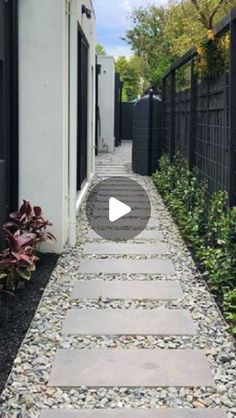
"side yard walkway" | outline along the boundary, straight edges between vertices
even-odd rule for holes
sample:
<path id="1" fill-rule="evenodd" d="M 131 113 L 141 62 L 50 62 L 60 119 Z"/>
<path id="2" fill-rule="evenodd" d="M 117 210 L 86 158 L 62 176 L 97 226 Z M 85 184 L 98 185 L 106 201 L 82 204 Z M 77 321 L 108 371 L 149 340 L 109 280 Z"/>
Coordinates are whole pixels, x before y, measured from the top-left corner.
<path id="1" fill-rule="evenodd" d="M 92 232 L 87 222 L 84 204 L 78 219 L 78 244 L 75 249 L 67 248 L 61 258 L 43 297 L 30 329 L 16 359 L 10 378 L 1 398 L 1 418 L 193 418 L 236 418 L 236 395 L 235 391 L 236 371 L 235 348 L 226 326 L 216 305 L 197 269 L 173 221 L 150 179 L 131 174 L 131 146 L 127 142 L 112 155 L 100 155 L 97 160 L 97 175 L 96 182 L 105 177 L 114 175 L 127 176 L 139 182 L 149 194 L 152 206 L 152 218 L 145 231 L 133 240 L 125 243 L 114 243 L 105 241 Z"/>

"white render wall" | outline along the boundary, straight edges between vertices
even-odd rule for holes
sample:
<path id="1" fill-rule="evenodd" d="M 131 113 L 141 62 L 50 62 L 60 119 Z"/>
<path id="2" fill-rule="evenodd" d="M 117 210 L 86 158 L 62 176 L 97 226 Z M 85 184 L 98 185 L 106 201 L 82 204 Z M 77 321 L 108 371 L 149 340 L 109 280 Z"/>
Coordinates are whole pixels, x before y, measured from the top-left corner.
<path id="1" fill-rule="evenodd" d="M 82 3 L 93 9 L 90 0 L 71 0 L 70 31 L 70 48 L 68 35 L 69 29 L 68 0 L 20 0 L 19 5 L 19 141 L 19 193 L 20 203 L 22 199 L 28 199 L 34 204 L 42 206 L 46 217 L 50 219 L 54 225 L 53 232 L 57 239 L 56 245 L 43 248 L 47 250 L 61 251 L 73 227 L 75 232 L 75 224 L 76 208 L 81 198 L 73 188 L 76 184 L 77 118 L 77 55 L 72 56 L 70 63 L 68 50 L 77 52 L 77 29 L 79 23 L 90 45 L 89 56 L 88 151 L 88 179 L 91 180 L 94 169 L 94 148 L 95 144 L 94 121 L 95 113 L 92 107 L 94 102 L 95 82 L 92 78 L 92 67 L 95 67 L 95 17 L 89 20 L 81 12 Z M 74 76 L 69 83 L 69 73 Z M 85 194 L 82 189 L 81 195 Z"/>
<path id="2" fill-rule="evenodd" d="M 109 56 L 98 56 L 98 64 L 101 65 L 101 72 L 99 76 L 98 103 L 100 109 L 101 131 L 100 137 L 98 143 L 98 152 L 113 152 L 115 145 L 114 129 L 115 115 L 115 65 L 114 58 Z"/>

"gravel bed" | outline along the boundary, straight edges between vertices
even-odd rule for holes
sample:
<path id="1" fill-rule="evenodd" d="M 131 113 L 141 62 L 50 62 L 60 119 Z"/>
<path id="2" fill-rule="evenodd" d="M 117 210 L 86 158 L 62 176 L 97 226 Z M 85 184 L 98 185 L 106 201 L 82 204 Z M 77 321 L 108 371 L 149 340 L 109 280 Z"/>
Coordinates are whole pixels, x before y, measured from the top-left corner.
<path id="1" fill-rule="evenodd" d="M 52 272 L 55 267 L 58 257 L 54 254 L 40 254 L 40 260 L 37 266 L 37 270 L 33 272 L 32 279 L 26 288 L 17 290 L 12 294 L 0 294 L 0 369 L 0 393 L 3 390 L 15 358 L 22 342 L 33 318 L 39 302 Z"/>
<path id="2" fill-rule="evenodd" d="M 60 259 L 42 299 L 39 308 L 16 359 L 14 366 L 1 400 L 2 418 L 38 418 L 41 409 L 49 407 L 97 408 L 136 407 L 223 407 L 228 412 L 228 418 L 236 417 L 236 395 L 235 391 L 236 371 L 235 348 L 234 341 L 227 331 L 227 326 L 218 308 L 181 237 L 177 228 L 150 179 L 131 176 L 145 186 L 152 198 L 153 207 L 160 220 L 159 230 L 164 233 L 164 241 L 169 243 L 172 257 L 177 273 L 169 277 L 158 275 L 113 275 L 95 274 L 83 275 L 77 273 L 88 228 L 85 213 L 85 205 L 83 205 L 78 221 L 78 246 L 74 249 L 66 248 Z M 47 384 L 56 350 L 60 348 L 87 348 L 108 347 L 160 349 L 189 348 L 200 348 L 205 351 L 216 382 L 216 388 L 187 388 L 147 389 L 143 388 L 133 389 L 89 389 L 84 387 L 74 390 L 48 389 Z M 72 307 L 83 309 L 89 308 L 118 309 L 161 309 L 165 308 L 176 309 L 182 308 L 189 309 L 194 320 L 198 325 L 198 334 L 193 337 L 167 337 L 163 338 L 150 336 L 113 336 L 107 337 L 95 336 L 71 337 L 63 336 L 61 331 L 66 312 Z M 184 300 L 171 302 L 120 300 L 71 300 L 71 292 L 76 280 L 94 279 L 94 278 L 106 280 L 167 280 L 180 280 L 185 296 Z M 141 257 L 131 257 L 136 259 Z"/>

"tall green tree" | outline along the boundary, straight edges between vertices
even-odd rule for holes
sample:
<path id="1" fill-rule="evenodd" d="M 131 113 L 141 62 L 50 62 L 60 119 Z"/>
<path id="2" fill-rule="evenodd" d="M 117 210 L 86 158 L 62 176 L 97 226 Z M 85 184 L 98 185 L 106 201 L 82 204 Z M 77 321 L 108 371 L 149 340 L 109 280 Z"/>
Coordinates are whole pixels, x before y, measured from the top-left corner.
<path id="1" fill-rule="evenodd" d="M 191 4 L 197 13 L 198 14 L 198 18 L 202 25 L 208 30 L 212 30 L 214 27 L 216 22 L 221 18 L 223 14 L 228 13 L 229 9 L 236 5 L 236 0 L 190 0 Z"/>
<path id="2" fill-rule="evenodd" d="M 106 55 L 106 53 L 105 49 L 103 45 L 99 43 L 97 43 L 96 46 L 96 54 L 99 55 Z"/>
<path id="3" fill-rule="evenodd" d="M 127 31 L 125 39 L 131 46 L 135 54 L 138 56 L 140 64 L 142 76 L 144 83 L 144 87 L 146 87 L 150 84 L 156 83 L 161 78 L 163 73 L 169 66 L 171 62 L 171 57 L 169 53 L 169 40 L 165 36 L 165 25 L 168 12 L 166 8 L 156 6 L 152 5 L 152 6 L 145 8 L 142 7 L 134 10 L 131 17 L 133 24 L 133 28 Z"/>
<path id="4" fill-rule="evenodd" d="M 125 38 L 139 58 L 145 85 L 152 84 L 160 85 L 164 73 L 174 61 L 185 53 L 189 49 L 193 46 L 197 46 L 207 34 L 210 36 L 211 32 L 219 21 L 233 6 L 236 6 L 236 0 L 170 0 L 167 6 L 163 7 L 152 5 L 145 8 L 143 7 L 134 10 L 131 16 L 132 24 L 132 28 L 126 32 Z"/>
<path id="5" fill-rule="evenodd" d="M 116 70 L 120 75 L 121 79 L 124 83 L 123 90 L 123 98 L 122 96 L 123 101 L 131 101 L 135 99 L 140 93 L 141 76 L 141 72 L 139 63 L 139 59 L 135 56 L 129 58 L 122 56 L 124 57 L 119 57 L 116 61 Z"/>

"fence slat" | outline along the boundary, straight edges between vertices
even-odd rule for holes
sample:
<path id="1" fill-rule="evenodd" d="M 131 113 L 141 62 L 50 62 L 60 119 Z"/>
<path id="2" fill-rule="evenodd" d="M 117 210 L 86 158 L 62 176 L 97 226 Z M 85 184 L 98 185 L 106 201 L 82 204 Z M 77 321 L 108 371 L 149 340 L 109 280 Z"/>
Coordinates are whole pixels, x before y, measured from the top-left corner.
<path id="1" fill-rule="evenodd" d="M 229 98 L 230 120 L 230 183 L 229 187 L 230 205 L 232 206 L 236 205 L 236 45 L 236 20 L 232 20 L 230 26 L 231 43 L 230 50 L 230 64 L 229 87 Z"/>
<path id="2" fill-rule="evenodd" d="M 193 169 L 196 164 L 196 139 L 197 131 L 196 127 L 197 117 L 197 90 L 198 88 L 197 77 L 195 73 L 195 61 L 193 60 L 191 64 L 191 80 L 190 101 L 190 117 L 189 138 L 189 166 L 190 170 Z"/>
<path id="3" fill-rule="evenodd" d="M 175 111 L 176 91 L 176 74 L 174 69 L 171 73 L 171 81 L 170 90 L 171 88 L 170 97 L 170 102 L 171 100 L 170 107 L 171 105 L 170 114 L 171 118 L 170 125 L 170 158 L 172 162 L 175 152 L 175 138 L 176 128 L 175 117 L 176 113 Z"/>

